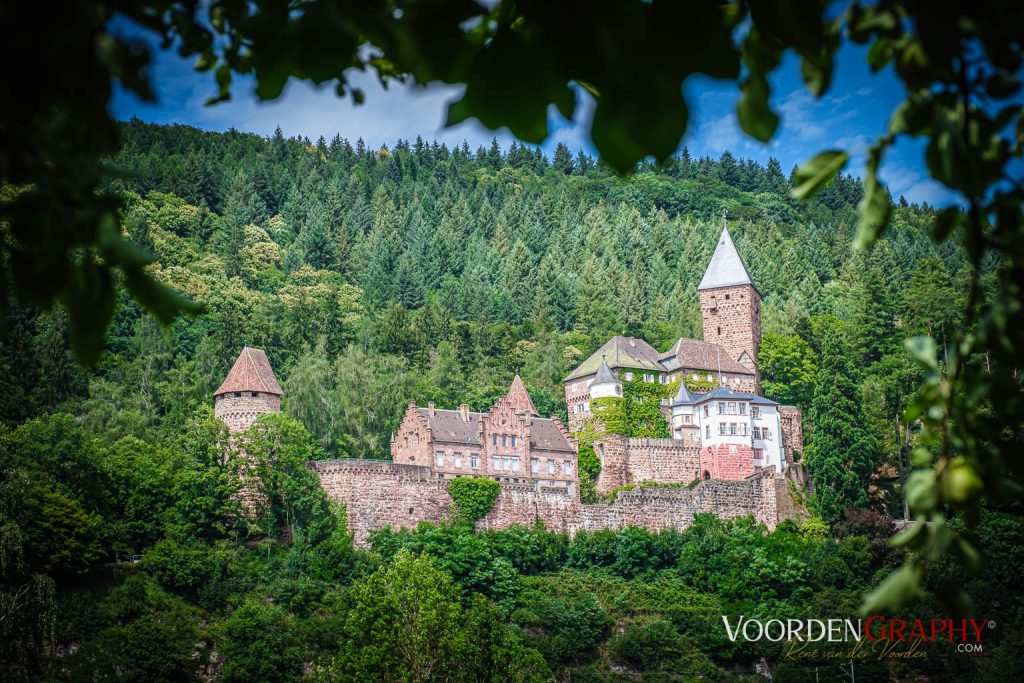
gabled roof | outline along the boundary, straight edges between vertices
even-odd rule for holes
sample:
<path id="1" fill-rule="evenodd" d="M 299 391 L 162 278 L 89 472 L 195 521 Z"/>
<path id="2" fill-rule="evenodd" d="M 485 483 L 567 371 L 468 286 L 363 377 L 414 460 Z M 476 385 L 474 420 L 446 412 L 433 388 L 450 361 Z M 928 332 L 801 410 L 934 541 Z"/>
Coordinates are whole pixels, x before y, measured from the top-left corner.
<path id="1" fill-rule="evenodd" d="M 527 413 L 532 416 L 540 415 L 531 399 L 519 374 L 516 374 L 508 392 L 506 397 L 513 405 L 517 414 Z"/>
<path id="2" fill-rule="evenodd" d="M 575 452 L 565 437 L 562 431 L 552 419 L 535 418 L 531 421 L 530 430 L 530 445 L 535 448 L 547 450 Z"/>
<path id="3" fill-rule="evenodd" d="M 669 351 L 662 354 L 659 360 L 663 363 L 666 369 L 684 368 L 716 372 L 720 369 L 726 373 L 753 375 L 753 371 L 738 362 L 721 346 L 712 342 L 680 338 Z M 678 363 L 670 363 L 671 358 L 678 358 Z"/>
<path id="4" fill-rule="evenodd" d="M 284 395 L 263 349 L 244 347 L 242 351 L 221 386 L 215 391 L 214 396 L 235 392 L 250 391 L 280 395 Z"/>
<path id="5" fill-rule="evenodd" d="M 665 370 L 658 361 L 658 352 L 643 339 L 626 337 L 617 335 L 613 337 L 583 362 L 569 375 L 564 379 L 568 380 L 588 375 L 595 374 L 598 370 L 604 357 L 610 368 L 628 368 L 661 372 Z"/>
<path id="6" fill-rule="evenodd" d="M 482 414 L 478 412 L 468 412 L 468 422 L 463 420 L 458 410 L 435 409 L 431 416 L 429 408 L 418 407 L 419 412 L 426 420 L 435 441 L 453 443 L 466 443 L 479 444 L 479 424 Z"/>
<path id="7" fill-rule="evenodd" d="M 619 382 L 602 355 L 602 360 L 592 384 L 615 384 Z"/>
<path id="8" fill-rule="evenodd" d="M 724 227 L 710 262 L 699 285 L 697 290 L 703 290 L 747 284 L 754 287 L 754 283 L 743 261 L 735 247 L 727 227 Z"/>

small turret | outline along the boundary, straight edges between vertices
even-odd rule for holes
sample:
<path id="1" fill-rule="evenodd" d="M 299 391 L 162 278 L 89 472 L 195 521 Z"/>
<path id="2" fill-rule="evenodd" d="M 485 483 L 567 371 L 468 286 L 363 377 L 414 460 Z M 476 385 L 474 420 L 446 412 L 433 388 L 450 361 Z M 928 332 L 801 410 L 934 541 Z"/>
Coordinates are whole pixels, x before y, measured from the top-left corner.
<path id="1" fill-rule="evenodd" d="M 225 380 L 214 394 L 216 417 L 226 423 L 231 432 L 243 431 L 249 428 L 259 415 L 271 412 L 279 412 L 282 392 L 265 351 L 245 346 Z"/>
<path id="2" fill-rule="evenodd" d="M 602 361 L 595 376 L 590 385 L 590 400 L 602 398 L 617 397 L 622 397 L 622 387 L 621 383 L 607 364 L 604 355 L 602 355 Z"/>

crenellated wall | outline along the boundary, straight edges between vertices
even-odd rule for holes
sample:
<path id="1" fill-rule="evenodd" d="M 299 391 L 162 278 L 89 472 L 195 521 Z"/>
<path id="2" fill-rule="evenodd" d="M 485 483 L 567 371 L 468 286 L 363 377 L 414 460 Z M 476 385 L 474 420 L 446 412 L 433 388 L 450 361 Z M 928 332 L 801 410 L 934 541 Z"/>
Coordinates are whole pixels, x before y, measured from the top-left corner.
<path id="1" fill-rule="evenodd" d="M 677 439 L 639 438 L 608 434 L 594 442 L 594 451 L 603 465 L 595 488 L 599 494 L 607 494 L 612 490 L 627 484 L 642 482 L 675 483 L 688 483 L 700 477 L 700 445 Z"/>
<path id="2" fill-rule="evenodd" d="M 639 526 L 650 530 L 687 528 L 698 513 L 709 512 L 725 518 L 749 515 L 773 529 L 783 518 L 800 516 L 802 508 L 792 497 L 785 479 L 767 469 L 740 481 L 699 481 L 688 487 L 644 487 L 621 492 L 614 503 L 593 505 L 581 504 L 578 497 L 562 490 L 518 485 L 504 485 L 490 512 L 478 522 L 477 529 L 500 529 L 515 525 L 531 526 L 540 519 L 549 529 L 570 534 L 579 532 Z M 311 463 L 329 497 L 346 504 L 349 529 L 357 545 L 365 545 L 371 532 L 384 527 L 414 528 L 421 521 L 441 522 L 450 519 L 451 499 L 446 490 L 447 481 L 438 480 L 428 467 L 399 464 L 388 461 L 356 460 L 330 460 Z"/>

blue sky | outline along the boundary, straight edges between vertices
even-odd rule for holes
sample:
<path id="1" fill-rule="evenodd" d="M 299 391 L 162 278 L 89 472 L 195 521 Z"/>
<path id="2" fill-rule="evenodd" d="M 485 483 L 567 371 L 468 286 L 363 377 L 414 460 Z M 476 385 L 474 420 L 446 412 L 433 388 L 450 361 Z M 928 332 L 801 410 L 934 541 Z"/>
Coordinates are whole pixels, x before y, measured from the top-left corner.
<path id="1" fill-rule="evenodd" d="M 492 131 L 473 121 L 451 128 L 443 128 L 447 103 L 460 95 L 462 87 L 436 84 L 424 87 L 393 83 L 385 91 L 371 74 L 355 73 L 350 82 L 366 91 L 366 102 L 359 106 L 337 96 L 331 83 L 319 87 L 292 78 L 281 97 L 268 103 L 257 100 L 252 79 L 236 79 L 231 101 L 207 107 L 204 102 L 215 90 L 212 74 L 195 73 L 190 62 L 169 51 L 159 51 L 156 39 L 125 23 L 116 22 L 116 29 L 146 39 L 153 51 L 152 79 L 158 101 L 145 103 L 117 86 L 109 106 L 113 115 L 122 120 L 136 116 L 149 122 L 186 124 L 213 131 L 236 129 L 270 136 L 278 125 L 286 136 L 333 137 L 336 133 L 353 141 L 361 137 L 370 146 L 391 145 L 398 139 L 436 139 L 455 145 L 467 140 L 471 147 L 489 143 L 495 136 L 505 148 L 515 139 L 506 129 Z M 781 118 L 779 130 L 767 145 L 745 136 L 736 124 L 735 105 L 739 95 L 736 85 L 703 77 L 691 77 L 683 85 L 691 113 L 688 129 L 682 142 L 694 156 L 720 156 L 724 150 L 765 163 L 771 155 L 779 159 L 785 172 L 824 149 L 841 148 L 853 155 L 847 170 L 859 176 L 863 171 L 866 149 L 875 136 L 884 131 L 890 113 L 904 95 L 901 84 L 890 70 L 871 75 L 861 48 L 847 45 L 838 52 L 832 88 L 822 98 L 815 100 L 801 84 L 798 61 L 790 55 L 772 78 L 772 103 Z M 904 195 L 910 201 L 943 205 L 955 201 L 951 193 L 927 177 L 921 141 L 904 140 L 887 155 L 882 174 L 894 196 Z M 585 126 L 594 111 L 591 97 L 579 90 L 575 117 L 568 121 L 553 111 L 549 117 L 549 136 L 541 146 L 549 154 L 560 141 L 573 149 L 595 153 Z"/>

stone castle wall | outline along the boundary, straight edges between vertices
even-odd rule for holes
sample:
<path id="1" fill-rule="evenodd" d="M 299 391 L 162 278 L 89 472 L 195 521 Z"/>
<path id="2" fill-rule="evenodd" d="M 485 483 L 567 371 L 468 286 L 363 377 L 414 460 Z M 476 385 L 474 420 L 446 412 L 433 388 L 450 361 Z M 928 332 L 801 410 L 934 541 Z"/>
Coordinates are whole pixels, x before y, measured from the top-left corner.
<path id="1" fill-rule="evenodd" d="M 594 442 L 594 451 L 603 465 L 595 488 L 599 494 L 606 494 L 614 489 L 631 483 L 646 482 L 669 483 L 688 483 L 700 477 L 700 445 L 676 439 L 638 438 L 609 434 Z"/>
<path id="2" fill-rule="evenodd" d="M 263 392 L 238 392 L 240 396 L 230 393 L 215 397 L 215 416 L 226 424 L 231 432 L 240 432 L 249 428 L 260 415 L 267 413 L 280 411 L 281 397 L 277 395 Z"/>
<path id="3" fill-rule="evenodd" d="M 800 515 L 800 506 L 793 500 L 784 478 L 766 470 L 740 481 L 700 481 L 689 487 L 647 487 L 621 492 L 614 503 L 593 505 L 581 504 L 578 496 L 555 489 L 540 489 L 519 485 L 504 485 L 491 511 L 478 522 L 478 529 L 500 529 L 515 525 L 531 526 L 539 519 L 549 529 L 570 534 L 579 532 L 639 526 L 650 530 L 687 528 L 698 513 L 709 512 L 723 518 L 750 515 L 772 529 L 784 518 Z M 447 482 L 436 479 L 430 468 L 369 460 L 331 460 L 311 463 L 328 497 L 346 504 L 348 527 L 357 545 L 365 545 L 369 534 L 382 527 L 413 528 L 421 521 L 442 522 L 450 519 L 452 501 L 446 490 Z"/>

